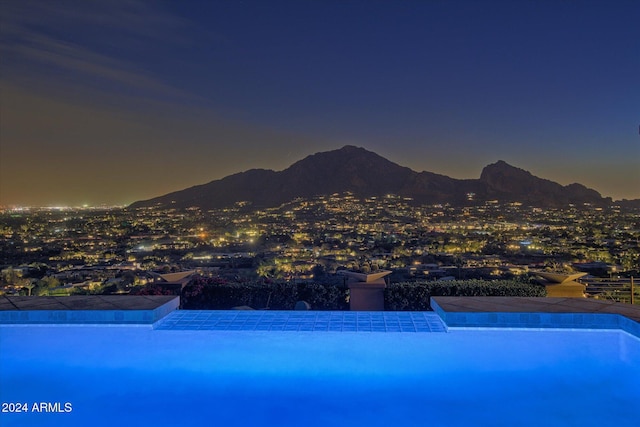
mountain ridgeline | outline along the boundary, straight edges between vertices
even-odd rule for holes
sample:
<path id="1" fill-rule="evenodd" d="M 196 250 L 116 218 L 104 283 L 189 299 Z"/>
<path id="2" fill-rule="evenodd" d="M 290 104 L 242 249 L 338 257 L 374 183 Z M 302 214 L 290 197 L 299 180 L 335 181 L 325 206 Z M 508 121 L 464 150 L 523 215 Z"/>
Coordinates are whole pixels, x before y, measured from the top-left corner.
<path id="1" fill-rule="evenodd" d="M 581 205 L 586 203 L 597 206 L 606 206 L 612 203 L 611 198 L 604 198 L 596 191 L 579 184 L 562 185 L 545 179 L 539 178 L 524 170 L 512 166 L 503 161 L 499 161 L 484 168 L 479 179 L 457 179 L 429 172 L 417 172 L 394 163 L 374 153 L 358 147 L 346 146 L 340 149 L 311 155 L 278 172 L 272 170 L 254 169 L 151 199 L 133 203 L 130 208 L 156 207 L 175 208 L 199 207 L 203 209 L 223 208 L 245 200 L 257 207 L 274 207 L 298 197 L 308 198 L 312 196 L 351 192 L 358 197 L 382 196 L 392 194 L 411 199 L 417 204 L 429 204 L 448 203 L 454 206 L 476 205 L 492 200 L 503 202 L 517 202 L 527 205 L 541 207 L 564 207 L 570 204 Z"/>

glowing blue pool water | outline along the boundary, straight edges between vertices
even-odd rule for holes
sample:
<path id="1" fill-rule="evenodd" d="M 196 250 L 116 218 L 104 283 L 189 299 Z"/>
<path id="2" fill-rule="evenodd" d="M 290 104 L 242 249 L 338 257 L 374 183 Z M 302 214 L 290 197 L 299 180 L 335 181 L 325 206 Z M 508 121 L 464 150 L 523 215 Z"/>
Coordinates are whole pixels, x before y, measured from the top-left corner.
<path id="1" fill-rule="evenodd" d="M 218 330 L 154 329 L 150 326 L 36 326 L 0 325 L 0 400 L 4 403 L 28 403 L 28 412 L 0 412 L 1 426 L 199 426 L 635 426 L 640 425 L 640 339 L 621 331 L 561 330 L 452 330 L 446 332 L 394 332 Z M 33 405 L 42 403 L 54 412 L 33 412 Z"/>

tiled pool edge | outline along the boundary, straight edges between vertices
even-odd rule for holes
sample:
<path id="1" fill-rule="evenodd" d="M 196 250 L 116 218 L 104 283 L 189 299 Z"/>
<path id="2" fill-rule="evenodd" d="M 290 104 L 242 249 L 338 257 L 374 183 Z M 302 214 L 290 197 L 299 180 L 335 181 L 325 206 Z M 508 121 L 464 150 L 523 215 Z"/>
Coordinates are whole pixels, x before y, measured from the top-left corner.
<path id="1" fill-rule="evenodd" d="M 170 313 L 178 309 L 180 304 L 180 298 L 176 297 L 161 305 L 153 309 L 134 309 L 100 310 L 93 309 L 83 310 L 0 310 L 0 325 L 33 324 L 145 324 L 152 325 Z"/>
<path id="2" fill-rule="evenodd" d="M 492 297 L 435 297 L 431 299 L 432 316 L 437 316 L 443 325 L 443 331 L 453 328 L 518 328 L 541 329 L 581 329 L 622 330 L 640 339 L 640 318 L 638 309 L 625 306 L 607 306 L 607 303 L 588 301 L 556 301 L 552 298 L 521 298 L 515 303 L 512 298 Z M 120 297 L 81 297 L 75 305 L 69 303 L 71 297 L 65 297 L 64 303 L 51 302 L 54 297 L 44 297 L 34 305 L 30 299 L 5 301 L 0 308 L 0 325 L 150 325 L 155 329 L 171 312 L 196 313 L 189 310 L 179 311 L 179 297 Z M 404 312 L 371 312 L 368 316 L 365 312 L 311 312 L 289 311 L 286 316 L 292 319 L 298 316 L 315 316 L 320 313 L 324 316 L 334 316 L 342 331 L 360 331 L 357 327 L 353 328 L 351 317 L 364 316 L 392 317 Z M 299 330 L 326 331 L 337 330 L 329 322 L 328 327 L 303 325 L 295 329 L 259 329 L 264 330 Z M 231 316 L 246 316 L 257 318 L 267 313 L 275 315 L 276 311 L 255 311 L 253 315 L 239 310 L 226 312 Z M 385 327 L 384 332 L 403 332 L 402 327 Z M 597 304 L 593 311 L 582 311 L 585 305 Z M 379 327 L 372 322 L 369 331 L 383 332 Z M 415 332 L 427 332 L 422 324 Z M 442 299 L 445 309 L 437 302 L 438 298 Z M 186 329 L 207 329 L 200 327 L 187 327 Z M 209 313 L 224 313 L 221 311 L 212 311 Z M 255 324 L 252 330 L 258 330 Z M 201 312 L 202 317 L 207 313 Z"/>
<path id="3" fill-rule="evenodd" d="M 152 328 L 162 330 L 255 331 L 261 332 L 282 331 L 311 332 L 377 332 L 387 333 L 391 332 L 414 333 L 446 333 L 446 328 L 440 316 L 431 311 L 426 312 L 342 311 L 299 311 L 257 310 L 253 311 L 235 310 L 185 310 L 174 312 L 154 324 Z"/>
<path id="4" fill-rule="evenodd" d="M 447 312 L 432 298 L 430 302 L 433 311 L 438 314 L 448 329 L 456 327 L 467 328 L 535 328 L 588 329 L 620 329 L 640 339 L 640 323 L 620 314 L 604 313 L 558 313 L 536 312 Z"/>

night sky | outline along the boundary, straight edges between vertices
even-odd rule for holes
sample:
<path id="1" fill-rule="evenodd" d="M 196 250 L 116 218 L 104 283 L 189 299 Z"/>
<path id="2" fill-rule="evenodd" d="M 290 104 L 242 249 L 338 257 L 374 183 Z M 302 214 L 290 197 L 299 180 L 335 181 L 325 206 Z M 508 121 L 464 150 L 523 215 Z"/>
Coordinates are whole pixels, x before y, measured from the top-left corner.
<path id="1" fill-rule="evenodd" d="M 348 144 L 364 147 L 401 165 L 460 178 L 479 178 L 483 166 L 501 160 L 563 185 L 579 182 L 615 199 L 640 197 L 640 0 L 568 1 L 374 1 L 137 1 L 58 1 L 0 0 L 1 37 L 0 42 L 0 205 L 32 206 L 126 204 L 210 181 L 252 168 L 282 169 L 312 153 L 336 149 Z"/>

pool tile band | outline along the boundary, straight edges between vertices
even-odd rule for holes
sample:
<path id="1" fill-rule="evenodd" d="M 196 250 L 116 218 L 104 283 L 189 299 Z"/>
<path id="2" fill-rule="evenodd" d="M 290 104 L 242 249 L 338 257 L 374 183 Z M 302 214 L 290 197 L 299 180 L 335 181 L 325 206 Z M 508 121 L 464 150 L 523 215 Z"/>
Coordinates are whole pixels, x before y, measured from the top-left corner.
<path id="1" fill-rule="evenodd" d="M 347 312 L 307 311 L 303 312 L 289 311 L 176 311 L 155 324 L 153 328 L 163 330 L 207 330 L 230 331 L 307 331 L 311 332 L 320 331 L 343 332 L 446 332 L 446 328 L 438 315 L 432 312 Z"/>

